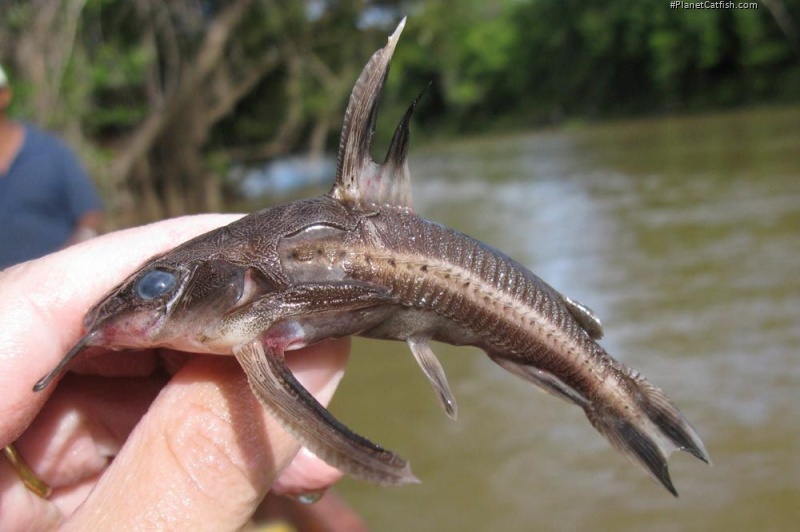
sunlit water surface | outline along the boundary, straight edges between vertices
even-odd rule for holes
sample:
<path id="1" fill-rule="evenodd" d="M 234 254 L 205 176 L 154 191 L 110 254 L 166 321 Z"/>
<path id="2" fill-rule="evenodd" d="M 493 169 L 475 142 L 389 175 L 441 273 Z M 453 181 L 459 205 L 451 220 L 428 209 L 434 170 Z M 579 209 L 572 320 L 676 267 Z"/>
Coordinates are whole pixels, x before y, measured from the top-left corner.
<path id="1" fill-rule="evenodd" d="M 715 462 L 711 468 L 683 452 L 674 455 L 669 467 L 681 498 L 675 499 L 619 455 L 595 432 L 579 409 L 541 392 L 500 369 L 478 350 L 435 344 L 459 404 L 459 420 L 446 418 L 406 347 L 398 343 L 360 340 L 331 410 L 350 427 L 408 458 L 423 484 L 381 489 L 348 479 L 338 489 L 377 531 L 590 530 L 788 530 L 800 526 L 800 204 L 800 109 L 780 109 L 688 118 L 648 120 L 521 135 L 464 140 L 433 148 L 412 145 L 411 167 L 416 208 L 424 216 L 471 234 L 515 257 L 556 288 L 592 307 L 605 323 L 606 337 L 601 341 L 610 353 L 642 372 L 674 399 L 701 434 Z"/>

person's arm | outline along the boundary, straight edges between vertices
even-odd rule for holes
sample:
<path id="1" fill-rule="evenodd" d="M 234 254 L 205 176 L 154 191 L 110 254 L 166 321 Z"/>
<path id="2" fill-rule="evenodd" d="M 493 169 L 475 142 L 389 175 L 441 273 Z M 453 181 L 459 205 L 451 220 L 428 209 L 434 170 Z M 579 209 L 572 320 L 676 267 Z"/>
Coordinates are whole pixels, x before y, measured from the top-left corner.
<path id="1" fill-rule="evenodd" d="M 59 159 L 61 171 L 65 206 L 71 214 L 74 220 L 68 240 L 63 244 L 64 248 L 97 236 L 100 232 L 103 220 L 103 203 L 91 179 L 75 153 L 65 144 L 59 141 L 57 152 Z"/>
<path id="2" fill-rule="evenodd" d="M 71 235 L 64 247 L 73 245 L 95 237 L 99 234 L 103 219 L 103 212 L 100 210 L 94 210 L 85 213 L 79 218 Z"/>
<path id="3" fill-rule="evenodd" d="M 28 490 L 8 461 L 0 455 L 0 529 L 43 529 L 61 525 L 74 529 L 143 528 L 205 529 L 238 528 L 245 524 L 269 489 L 300 493 L 322 490 L 340 478 L 340 473 L 307 453 L 298 454 L 299 444 L 270 417 L 250 392 L 247 380 L 233 357 L 189 355 L 161 350 L 116 353 L 100 350 L 84 353 L 73 369 L 82 374 L 69 373 L 57 384 L 40 393 L 31 392 L 33 384 L 50 369 L 82 334 L 82 318 L 88 308 L 146 259 L 192 237 L 233 220 L 233 216 L 207 215 L 175 219 L 106 235 L 0 272 L 0 431 L 0 446 L 13 444 L 35 473 L 54 490 L 47 500 Z M 329 401 L 343 372 L 350 344 L 346 341 L 327 342 L 287 354 L 287 360 L 297 378 L 324 404 Z"/>

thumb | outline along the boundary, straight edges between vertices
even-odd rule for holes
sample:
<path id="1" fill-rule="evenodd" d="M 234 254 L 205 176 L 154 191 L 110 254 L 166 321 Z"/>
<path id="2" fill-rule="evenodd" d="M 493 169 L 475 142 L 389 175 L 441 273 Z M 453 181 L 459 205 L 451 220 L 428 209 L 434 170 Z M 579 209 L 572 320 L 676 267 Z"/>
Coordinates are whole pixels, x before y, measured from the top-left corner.
<path id="1" fill-rule="evenodd" d="M 232 357 L 199 357 L 186 364 L 162 391 L 87 499 L 67 522 L 68 527 L 78 530 L 129 529 L 234 529 L 245 525 L 277 477 L 299 451 L 299 444 L 269 416 L 251 392 L 246 377 Z M 296 377 L 322 402 L 327 403 L 340 379 L 347 356 L 349 341 L 323 343 L 292 354 L 292 358 L 303 358 L 299 369 L 294 369 Z M 320 467 L 320 475 L 334 481 L 337 477 L 327 467 Z"/>

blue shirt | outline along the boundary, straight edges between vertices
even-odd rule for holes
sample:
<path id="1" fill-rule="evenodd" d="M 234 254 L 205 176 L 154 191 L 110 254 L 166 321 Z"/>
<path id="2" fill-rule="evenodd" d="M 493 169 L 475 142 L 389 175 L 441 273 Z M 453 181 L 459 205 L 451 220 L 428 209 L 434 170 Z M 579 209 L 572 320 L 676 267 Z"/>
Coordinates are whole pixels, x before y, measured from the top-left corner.
<path id="1" fill-rule="evenodd" d="M 0 270 L 16 263 L 40 257 L 63 247 L 73 232 L 79 219 L 88 212 L 102 209 L 102 204 L 88 176 L 76 157 L 63 141 L 56 137 L 28 124 L 24 124 L 25 134 L 22 145 L 6 174 L 0 173 Z"/>

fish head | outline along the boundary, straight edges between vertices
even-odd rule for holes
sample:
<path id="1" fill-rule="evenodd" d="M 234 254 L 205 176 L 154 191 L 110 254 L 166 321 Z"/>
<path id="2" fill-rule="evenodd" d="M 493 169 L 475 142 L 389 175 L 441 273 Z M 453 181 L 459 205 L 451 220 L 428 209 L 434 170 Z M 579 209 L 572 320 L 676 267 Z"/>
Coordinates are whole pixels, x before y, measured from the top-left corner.
<path id="1" fill-rule="evenodd" d="M 88 312 L 84 324 L 91 341 L 88 345 L 101 345 L 114 348 L 138 348 L 158 346 L 182 347 L 183 339 L 202 335 L 204 331 L 211 331 L 226 312 L 236 307 L 244 292 L 245 284 L 245 268 L 220 260 L 184 262 L 157 260 L 134 273 Z"/>
<path id="2" fill-rule="evenodd" d="M 35 390 L 43 389 L 62 371 L 68 362 L 87 347 L 98 346 L 113 349 L 139 349 L 157 347 L 167 347 L 193 352 L 230 353 L 230 342 L 216 333 L 218 326 L 227 314 L 248 303 L 258 294 L 263 293 L 265 285 L 258 275 L 249 268 L 224 260 L 176 260 L 168 255 L 151 261 L 131 275 L 88 311 L 84 323 L 86 333 L 70 350 L 56 367 L 36 384 Z"/>

